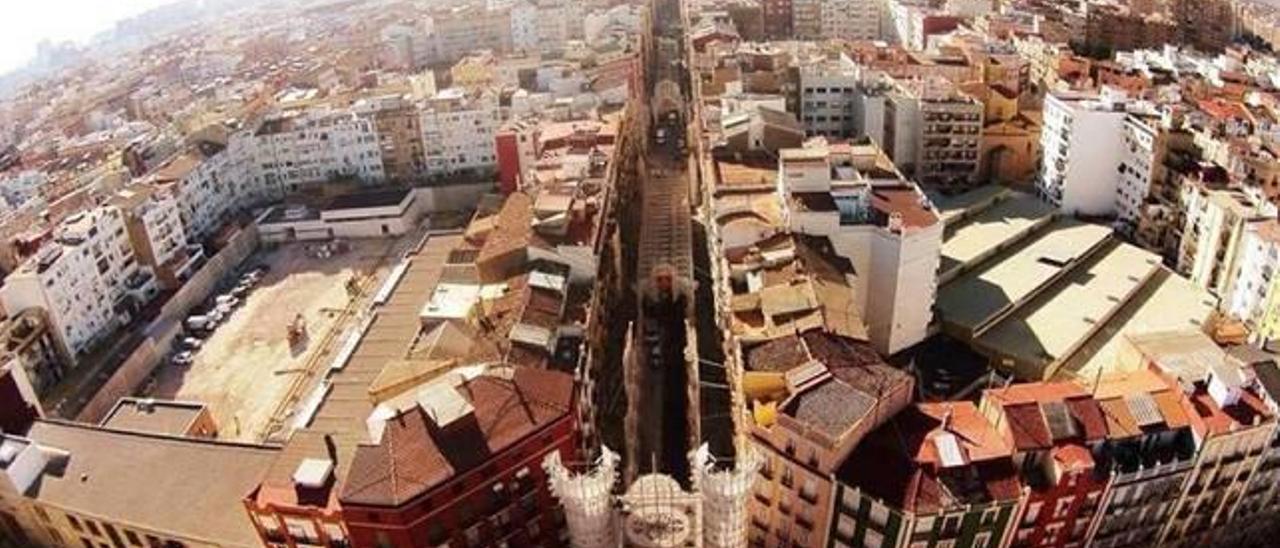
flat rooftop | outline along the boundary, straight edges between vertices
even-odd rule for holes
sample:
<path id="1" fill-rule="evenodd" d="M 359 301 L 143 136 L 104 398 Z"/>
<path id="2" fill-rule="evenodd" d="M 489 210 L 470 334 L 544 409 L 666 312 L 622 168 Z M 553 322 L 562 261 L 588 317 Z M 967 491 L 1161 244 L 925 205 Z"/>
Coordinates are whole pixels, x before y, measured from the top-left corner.
<path id="1" fill-rule="evenodd" d="M 937 209 L 941 220 L 948 225 L 975 211 L 988 207 L 992 202 L 1008 196 L 1021 194 L 1001 185 L 985 185 L 963 193 L 954 195 L 947 195 L 935 192 L 930 192 L 930 198 Z"/>
<path id="2" fill-rule="evenodd" d="M 1098 330 L 1052 374 L 1059 379 L 1077 378 L 1092 381 L 1101 369 L 1106 374 L 1123 371 L 1117 361 L 1117 355 L 1124 333 L 1142 333 L 1194 329 L 1202 329 L 1215 309 L 1217 299 L 1188 280 L 1177 275 L 1166 269 L 1160 269 L 1144 287 L 1129 300 L 1102 328 Z"/>
<path id="3" fill-rule="evenodd" d="M 190 539 L 204 539 L 222 546 L 260 546 L 261 542 L 242 505 L 242 500 L 261 480 L 280 452 L 278 447 L 249 445 L 103 429 L 96 426 L 50 421 L 37 421 L 27 436 L 40 445 L 70 452 L 65 471 L 58 475 L 46 473 L 27 494 L 34 500 L 117 523 L 133 524 L 146 529 L 171 532 Z"/>
<path id="4" fill-rule="evenodd" d="M 206 409 L 204 404 L 197 402 L 151 400 L 134 398 L 121 398 L 100 425 L 105 428 L 181 436 L 186 434 L 190 428 Z"/>
<path id="5" fill-rule="evenodd" d="M 387 207 L 399 205 L 413 192 L 412 188 L 406 187 L 368 192 L 362 192 L 346 194 L 334 197 L 325 207 L 326 211 L 380 207 Z"/>
<path id="6" fill-rule="evenodd" d="M 1024 237 L 1031 231 L 1050 221 L 1054 212 L 1053 207 L 1028 194 L 1006 192 L 1007 196 L 991 206 L 973 213 L 968 217 L 960 218 L 955 210 L 951 210 L 942 247 L 939 276 L 944 282 L 965 267 L 1005 245 Z"/>
<path id="7" fill-rule="evenodd" d="M 1048 367 L 1071 354 L 1086 338 L 1105 323 L 1161 266 L 1157 255 L 1128 244 L 1113 241 L 1086 262 L 1074 269 L 982 335 L 977 342 L 979 346 L 990 349 L 998 356 L 1011 358 L 1016 361 L 1018 376 L 1030 379 L 1043 378 Z"/>
<path id="8" fill-rule="evenodd" d="M 1044 233 L 1026 243 L 997 254 L 975 270 L 958 277 L 940 288 L 937 303 L 941 321 L 951 329 L 970 335 L 1007 308 L 1032 296 L 1057 276 L 1062 274 L 1089 251 L 1109 238 L 1112 231 L 1109 227 L 1087 223 L 1069 218 L 1057 219 Z"/>
<path id="9" fill-rule="evenodd" d="M 411 256 L 411 263 L 388 300 L 379 308 L 370 326 L 351 355 L 345 367 L 329 376 L 330 391 L 320 404 L 307 426 L 294 432 L 268 474 L 259 495 L 260 501 L 297 504 L 292 475 L 304 458 L 329 458 L 326 437 L 331 437 L 336 449 L 335 475 L 345 479 L 357 444 L 368 441 L 367 419 L 374 407 L 369 394 L 369 388 L 387 364 L 407 357 L 420 330 L 419 310 L 432 294 L 440 278 L 450 252 L 462 242 L 461 235 L 431 236 L 420 251 Z"/>

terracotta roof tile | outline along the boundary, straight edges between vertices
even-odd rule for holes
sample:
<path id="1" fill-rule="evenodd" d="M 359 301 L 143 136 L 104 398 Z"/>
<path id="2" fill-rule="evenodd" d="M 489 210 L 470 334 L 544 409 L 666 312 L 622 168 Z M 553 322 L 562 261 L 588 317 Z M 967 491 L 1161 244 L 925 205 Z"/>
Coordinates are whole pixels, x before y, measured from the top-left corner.
<path id="1" fill-rule="evenodd" d="M 388 420 L 379 443 L 361 445 L 357 448 L 340 497 L 344 505 L 369 505 L 392 506 L 401 505 L 488 461 L 525 437 L 544 428 L 571 412 L 574 382 L 572 376 L 565 373 L 519 367 L 510 369 L 510 378 L 492 369 L 453 388 L 474 408 L 471 412 L 439 427 L 419 404 Z M 431 389 L 451 389 L 446 386 L 436 386 Z"/>

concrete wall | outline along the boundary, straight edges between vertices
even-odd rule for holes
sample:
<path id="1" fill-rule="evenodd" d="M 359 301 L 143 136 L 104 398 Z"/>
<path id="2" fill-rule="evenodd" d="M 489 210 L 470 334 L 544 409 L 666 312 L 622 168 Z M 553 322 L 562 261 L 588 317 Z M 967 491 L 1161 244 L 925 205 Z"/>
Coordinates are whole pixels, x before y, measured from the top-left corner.
<path id="1" fill-rule="evenodd" d="M 78 414 L 76 421 L 97 423 L 108 413 L 120 398 L 130 396 L 164 360 L 174 340 L 182 331 L 182 323 L 192 308 L 201 303 L 214 291 L 221 280 L 236 268 L 257 249 L 259 242 L 258 226 L 251 224 L 232 236 L 225 247 L 215 255 L 162 306 L 160 314 L 143 329 L 142 341 Z"/>
<path id="2" fill-rule="evenodd" d="M 422 216 L 435 212 L 468 210 L 474 208 L 482 196 L 495 190 L 495 183 L 471 183 L 443 186 L 416 188 L 414 201 L 401 213 L 399 205 L 377 208 L 360 209 L 359 215 L 387 215 L 387 217 L 356 219 L 345 219 L 341 217 L 266 225 L 260 229 L 262 241 L 273 242 L 298 241 L 322 241 L 334 238 L 369 238 L 404 235 L 417 226 Z"/>

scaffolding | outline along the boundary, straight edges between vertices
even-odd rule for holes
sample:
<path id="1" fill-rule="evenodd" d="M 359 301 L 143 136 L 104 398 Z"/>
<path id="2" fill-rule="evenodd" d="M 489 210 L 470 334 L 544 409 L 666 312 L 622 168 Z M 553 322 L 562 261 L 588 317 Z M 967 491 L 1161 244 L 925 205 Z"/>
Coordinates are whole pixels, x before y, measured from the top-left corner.
<path id="1" fill-rule="evenodd" d="M 606 447 L 602 447 L 601 454 L 589 471 L 582 473 L 571 472 L 562 462 L 558 451 L 550 454 L 544 460 L 543 467 L 549 476 L 551 492 L 562 501 L 572 548 L 611 548 L 619 545 L 615 533 L 612 490 L 617 478 L 618 455 Z"/>
<path id="2" fill-rule="evenodd" d="M 694 487 L 702 496 L 703 546 L 707 548 L 737 548 L 747 545 L 747 504 L 756 475 L 763 464 L 758 452 L 750 447 L 740 452 L 733 468 L 717 470 L 708 445 L 704 443 L 690 455 Z"/>

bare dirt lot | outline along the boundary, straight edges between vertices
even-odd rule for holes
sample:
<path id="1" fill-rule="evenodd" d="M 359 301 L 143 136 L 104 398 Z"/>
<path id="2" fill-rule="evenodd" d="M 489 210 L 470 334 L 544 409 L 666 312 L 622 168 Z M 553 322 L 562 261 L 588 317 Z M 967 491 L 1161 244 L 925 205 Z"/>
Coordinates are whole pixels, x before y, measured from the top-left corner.
<path id="1" fill-rule="evenodd" d="M 205 340 L 190 366 L 161 365 L 151 396 L 203 402 L 208 405 L 219 427 L 219 437 L 227 440 L 260 441 L 265 438 L 273 415 L 296 387 L 305 371 L 324 367 L 326 349 L 335 346 L 333 340 L 352 322 L 348 319 L 338 326 L 342 310 L 350 304 L 345 284 L 355 273 L 383 278 L 394 262 L 390 256 L 397 244 L 396 239 L 348 241 L 352 249 L 346 253 L 320 259 L 311 255 L 314 244 L 292 243 L 261 250 L 247 261 L 251 264 L 267 264 L 270 270 L 237 310 Z M 308 335 L 306 341 L 291 348 L 287 336 L 287 326 L 299 313 L 304 317 Z"/>

